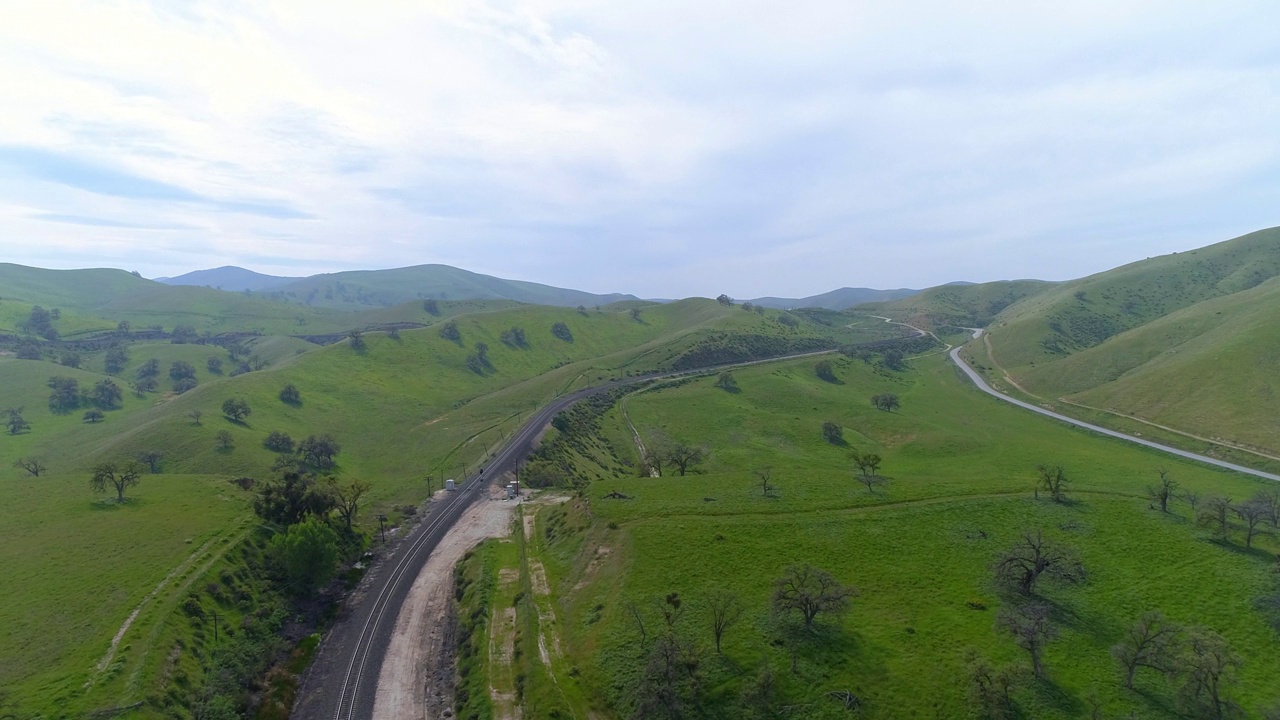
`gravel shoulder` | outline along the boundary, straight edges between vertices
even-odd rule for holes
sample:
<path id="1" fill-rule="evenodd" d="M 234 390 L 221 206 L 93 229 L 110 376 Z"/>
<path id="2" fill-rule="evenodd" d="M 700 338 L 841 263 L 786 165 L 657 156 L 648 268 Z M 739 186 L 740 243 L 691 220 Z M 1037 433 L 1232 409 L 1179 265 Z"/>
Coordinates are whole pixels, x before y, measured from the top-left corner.
<path id="1" fill-rule="evenodd" d="M 401 609 L 380 671 L 374 705 L 374 718 L 432 719 L 444 717 L 444 710 L 452 710 L 454 670 L 448 644 L 452 633 L 453 569 L 466 552 L 486 539 L 508 535 L 518 504 L 497 498 L 498 488 L 493 487 L 490 496 L 477 502 L 466 511 L 435 548 L 413 584 Z"/>

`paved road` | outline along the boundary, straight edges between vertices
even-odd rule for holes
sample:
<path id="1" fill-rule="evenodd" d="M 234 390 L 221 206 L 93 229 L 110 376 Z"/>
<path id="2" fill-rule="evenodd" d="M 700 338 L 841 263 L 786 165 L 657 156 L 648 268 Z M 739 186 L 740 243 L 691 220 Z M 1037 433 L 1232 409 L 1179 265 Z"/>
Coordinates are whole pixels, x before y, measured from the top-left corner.
<path id="1" fill-rule="evenodd" d="M 483 494 L 487 478 L 503 476 L 531 453 L 533 441 L 555 415 L 583 398 L 622 386 L 660 379 L 717 372 L 726 369 L 834 353 L 834 349 L 673 373 L 656 374 L 612 382 L 560 396 L 532 416 L 485 467 L 482 475 L 462 479 L 461 489 L 433 502 L 426 517 L 387 556 L 374 565 L 355 595 L 347 599 L 345 616 L 327 633 L 302 684 L 291 716 L 303 720 L 361 720 L 371 718 L 379 674 L 388 642 L 405 598 L 430 554 L 470 504 Z"/>
<path id="2" fill-rule="evenodd" d="M 991 388 L 979 374 L 960 358 L 959 353 L 962 347 L 955 347 L 950 352 L 951 359 L 975 384 L 980 390 L 1001 400 L 1066 423 L 1087 429 L 1098 433 L 1181 457 L 1265 479 L 1276 481 L 1280 481 L 1280 475 L 1273 474 L 1164 445 L 1072 418 L 1015 398 L 1010 397 Z M 979 329 L 974 332 L 974 339 L 981 337 L 983 331 Z"/>

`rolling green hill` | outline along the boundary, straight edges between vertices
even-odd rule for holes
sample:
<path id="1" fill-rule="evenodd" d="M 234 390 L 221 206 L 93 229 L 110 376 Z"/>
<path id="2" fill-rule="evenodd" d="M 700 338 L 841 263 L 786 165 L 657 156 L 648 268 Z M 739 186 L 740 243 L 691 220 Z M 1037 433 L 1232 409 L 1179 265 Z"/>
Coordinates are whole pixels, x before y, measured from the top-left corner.
<path id="1" fill-rule="evenodd" d="M 1055 283 L 1033 280 L 1001 281 L 977 284 L 937 286 L 898 300 L 879 303 L 865 303 L 856 307 L 857 312 L 880 314 L 924 328 L 938 328 L 946 326 L 967 327 L 984 327 L 1004 310 L 1025 299 L 1046 291 L 1053 287 Z"/>

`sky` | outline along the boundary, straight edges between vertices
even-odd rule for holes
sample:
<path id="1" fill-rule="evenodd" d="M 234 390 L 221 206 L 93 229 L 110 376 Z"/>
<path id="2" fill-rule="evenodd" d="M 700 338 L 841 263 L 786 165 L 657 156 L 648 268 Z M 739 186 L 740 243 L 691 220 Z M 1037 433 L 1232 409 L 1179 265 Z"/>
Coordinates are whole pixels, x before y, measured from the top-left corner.
<path id="1" fill-rule="evenodd" d="M 54 268 L 119 267 L 154 277 L 229 264 L 282 276 L 442 263 L 488 274 L 598 292 L 629 292 L 645 297 L 811 295 L 842 286 L 892 288 L 1017 278 L 1068 279 L 1280 224 L 1280 5 L 1270 2 L 918 2 L 701 0 L 453 2 L 449 1 L 117 0 L 0 0 L 0 261 Z"/>

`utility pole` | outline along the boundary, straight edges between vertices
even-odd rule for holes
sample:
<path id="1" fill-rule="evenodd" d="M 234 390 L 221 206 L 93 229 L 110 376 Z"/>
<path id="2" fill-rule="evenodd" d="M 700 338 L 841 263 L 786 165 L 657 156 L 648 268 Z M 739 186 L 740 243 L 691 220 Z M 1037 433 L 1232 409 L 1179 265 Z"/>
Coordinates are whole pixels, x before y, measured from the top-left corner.
<path id="1" fill-rule="evenodd" d="M 384 514 L 379 514 L 378 518 L 380 525 L 382 540 L 385 546 L 386 541 L 385 534 L 385 521 L 387 520 L 387 516 Z"/>
<path id="2" fill-rule="evenodd" d="M 210 612 L 214 623 L 215 645 L 216 645 L 218 641 L 219 616 L 216 610 Z"/>
<path id="3" fill-rule="evenodd" d="M 432 494 L 433 474 L 426 474 L 425 479 L 427 484 L 428 496 L 429 500 Z"/>

